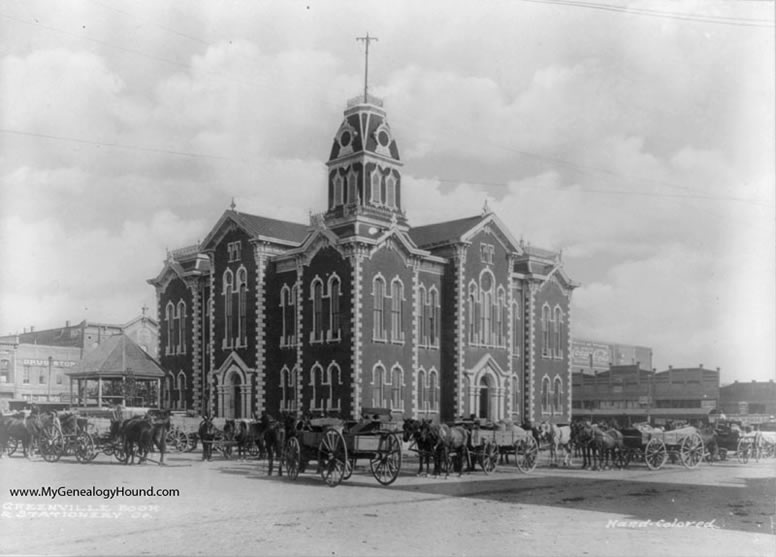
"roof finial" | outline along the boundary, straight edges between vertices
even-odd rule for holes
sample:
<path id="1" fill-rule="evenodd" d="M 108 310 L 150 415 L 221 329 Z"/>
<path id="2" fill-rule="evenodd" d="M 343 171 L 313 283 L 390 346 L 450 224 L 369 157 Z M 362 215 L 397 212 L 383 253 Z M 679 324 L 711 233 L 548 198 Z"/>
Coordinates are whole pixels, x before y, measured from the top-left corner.
<path id="1" fill-rule="evenodd" d="M 236 208 L 235 198 L 233 196 L 231 201 L 230 208 L 233 212 Z"/>
<path id="2" fill-rule="evenodd" d="M 488 204 L 488 200 L 486 196 L 483 206 L 482 212 L 482 216 L 486 216 L 491 213 L 491 211 Z"/>
<path id="3" fill-rule="evenodd" d="M 368 63 L 369 45 L 370 41 L 376 41 L 379 39 L 376 37 L 370 37 L 368 31 L 364 37 L 356 37 L 356 41 L 364 41 L 365 45 L 365 65 L 364 88 L 364 103 L 368 103 Z"/>

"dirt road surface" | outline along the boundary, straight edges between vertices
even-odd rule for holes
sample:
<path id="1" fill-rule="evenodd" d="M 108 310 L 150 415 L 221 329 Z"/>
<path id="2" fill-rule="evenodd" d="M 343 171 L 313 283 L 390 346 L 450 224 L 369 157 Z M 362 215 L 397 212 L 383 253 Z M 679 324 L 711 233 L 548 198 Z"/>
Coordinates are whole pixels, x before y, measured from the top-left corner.
<path id="1" fill-rule="evenodd" d="M 639 556 L 776 556 L 776 462 L 704 464 L 696 471 L 669 464 L 654 473 L 642 465 L 602 472 L 549 468 L 543 463 L 528 475 L 504 465 L 488 476 L 481 471 L 445 480 L 414 477 L 416 462 L 407 461 L 398 480 L 390 487 L 381 487 L 369 473 L 368 463 L 362 463 L 351 478 L 335 488 L 327 487 L 312 469 L 293 482 L 266 475 L 265 462 L 216 459 L 201 463 L 199 453 L 167 455 L 168 466 L 122 466 L 103 455 L 91 464 L 78 464 L 72 456 L 55 463 L 13 457 L 0 459 L 0 555 L 300 555 L 323 556 L 365 555 L 450 556 L 520 555 Z M 63 490 L 110 490 L 117 488 L 179 490 L 178 496 L 116 496 L 110 500 L 87 492 L 65 494 Z M 60 488 L 61 496 L 10 495 L 10 489 Z"/>

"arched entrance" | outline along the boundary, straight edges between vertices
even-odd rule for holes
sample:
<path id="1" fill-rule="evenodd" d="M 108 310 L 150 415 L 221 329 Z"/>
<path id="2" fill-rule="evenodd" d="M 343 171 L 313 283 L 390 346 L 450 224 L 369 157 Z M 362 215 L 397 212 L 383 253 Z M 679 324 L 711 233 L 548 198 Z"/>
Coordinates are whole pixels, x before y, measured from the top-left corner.
<path id="1" fill-rule="evenodd" d="M 478 416 L 479 418 L 488 419 L 490 418 L 490 384 L 487 376 L 483 376 L 480 381 L 479 388 L 479 409 Z"/>
<path id="2" fill-rule="evenodd" d="M 242 381 L 240 375 L 237 373 L 232 373 L 225 393 L 225 401 L 226 417 L 231 419 L 242 418 Z"/>

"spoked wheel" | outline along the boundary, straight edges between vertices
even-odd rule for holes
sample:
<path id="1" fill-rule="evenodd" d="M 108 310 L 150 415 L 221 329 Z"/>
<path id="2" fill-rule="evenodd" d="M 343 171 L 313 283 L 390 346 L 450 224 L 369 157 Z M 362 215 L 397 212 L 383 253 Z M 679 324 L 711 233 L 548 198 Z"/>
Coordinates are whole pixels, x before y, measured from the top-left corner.
<path id="1" fill-rule="evenodd" d="M 485 442 L 481 448 L 481 452 L 479 460 L 480 465 L 485 474 L 489 474 L 496 470 L 498 459 L 498 447 L 495 443 Z"/>
<path id="2" fill-rule="evenodd" d="M 18 440 L 13 437 L 9 437 L 5 449 L 6 453 L 9 457 L 15 453 L 18 447 Z"/>
<path id="3" fill-rule="evenodd" d="M 680 444 L 680 462 L 687 468 L 697 468 L 703 460 L 705 452 L 702 438 L 696 432 L 683 438 Z"/>
<path id="4" fill-rule="evenodd" d="M 658 470 L 664 465 L 668 457 L 667 449 L 662 440 L 656 438 L 650 440 L 645 449 L 645 462 L 650 470 Z"/>
<path id="5" fill-rule="evenodd" d="M 198 443 L 198 437 L 196 433 L 187 433 L 187 439 L 186 452 L 190 452 L 194 451 L 197 447 Z"/>
<path id="6" fill-rule="evenodd" d="M 287 476 L 291 480 L 296 480 L 298 476 L 300 469 L 301 452 L 299 442 L 296 437 L 292 437 L 287 440 L 285 447 L 284 458 Z"/>
<path id="7" fill-rule="evenodd" d="M 248 455 L 253 458 L 257 458 L 260 454 L 260 450 L 258 445 L 256 442 L 252 442 L 254 443 L 251 443 L 248 449 Z"/>
<path id="8" fill-rule="evenodd" d="M 331 487 L 336 487 L 343 479 L 347 465 L 348 459 L 347 450 L 344 439 L 341 433 L 334 429 L 327 429 L 319 445 L 318 458 L 318 463 L 322 479 Z"/>
<path id="9" fill-rule="evenodd" d="M 65 448 L 64 439 L 61 432 L 54 428 L 50 428 L 45 431 L 41 437 L 39 449 L 44 460 L 48 462 L 57 462 L 64 453 Z"/>
<path id="10" fill-rule="evenodd" d="M 737 458 L 739 462 L 744 464 L 748 463 L 749 458 L 751 451 L 751 446 L 752 444 L 749 439 L 743 438 L 745 439 L 740 439 L 737 445 Z"/>
<path id="11" fill-rule="evenodd" d="M 356 466 L 357 458 L 352 456 L 350 456 L 348 460 L 344 475 L 343 476 L 343 480 L 347 480 L 351 477 L 354 470 Z"/>
<path id="12" fill-rule="evenodd" d="M 125 450 L 123 443 L 120 441 L 113 444 L 113 448 L 112 453 L 115 459 L 119 462 L 123 464 L 127 463 L 128 459 L 128 455 Z"/>
<path id="13" fill-rule="evenodd" d="M 391 484 L 396 480 L 400 473 L 402 461 L 401 442 L 396 434 L 387 434 L 381 435 L 377 453 L 370 460 L 370 467 L 373 475 L 380 484 L 386 486 Z"/>
<path id="14" fill-rule="evenodd" d="M 90 434 L 83 432 L 77 436 L 75 442 L 74 453 L 79 463 L 86 463 L 90 462 L 96 458 L 97 454 L 94 442 Z"/>
<path id="15" fill-rule="evenodd" d="M 515 459 L 517 468 L 522 472 L 526 473 L 535 469 L 538 457 L 538 445 L 535 438 L 529 434 L 522 440 L 515 442 Z"/>

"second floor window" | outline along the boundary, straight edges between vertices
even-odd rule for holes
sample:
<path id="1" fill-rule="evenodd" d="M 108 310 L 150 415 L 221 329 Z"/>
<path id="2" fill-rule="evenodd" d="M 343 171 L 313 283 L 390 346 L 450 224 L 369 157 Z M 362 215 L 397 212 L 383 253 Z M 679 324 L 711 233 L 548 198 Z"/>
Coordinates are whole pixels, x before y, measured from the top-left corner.
<path id="1" fill-rule="evenodd" d="M 384 323 L 385 287 L 385 280 L 381 277 L 376 277 L 373 282 L 373 338 L 376 340 L 386 340 L 386 335 Z"/>
<path id="2" fill-rule="evenodd" d="M 398 279 L 394 279 L 391 285 L 391 340 L 394 342 L 401 342 L 404 340 L 403 321 L 403 285 Z"/>
<path id="3" fill-rule="evenodd" d="M 328 286 L 329 294 L 328 293 L 330 309 L 328 339 L 330 340 L 338 340 L 341 338 L 340 309 L 340 300 L 341 286 L 340 279 L 334 274 L 329 280 Z"/>
<path id="4" fill-rule="evenodd" d="M 227 243 L 228 261 L 231 262 L 237 262 L 241 260 L 241 243 L 242 242 L 238 241 Z"/>
<path id="5" fill-rule="evenodd" d="M 323 283 L 319 278 L 313 281 L 311 294 L 313 307 L 313 328 L 311 336 L 311 341 L 323 341 Z"/>

